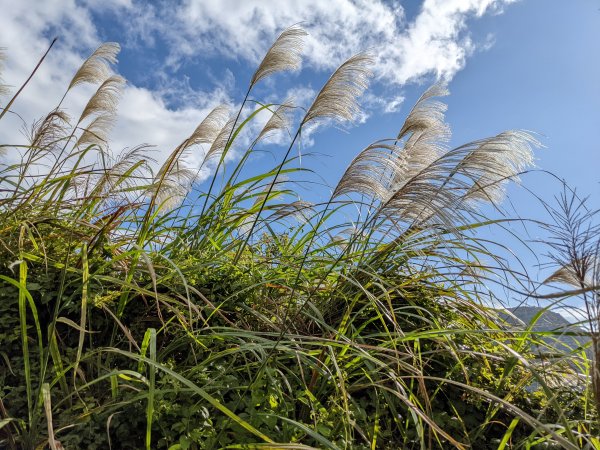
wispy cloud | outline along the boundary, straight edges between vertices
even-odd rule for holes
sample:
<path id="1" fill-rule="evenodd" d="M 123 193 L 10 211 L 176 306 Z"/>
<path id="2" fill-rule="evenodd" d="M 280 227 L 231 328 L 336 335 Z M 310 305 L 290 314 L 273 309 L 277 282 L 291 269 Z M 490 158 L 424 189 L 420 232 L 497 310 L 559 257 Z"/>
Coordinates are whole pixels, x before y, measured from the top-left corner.
<path id="1" fill-rule="evenodd" d="M 1 142 L 20 143 L 23 139 L 19 131 L 31 124 L 23 121 L 31 121 L 40 118 L 55 106 L 63 95 L 70 79 L 86 57 L 100 42 L 99 33 L 89 8 L 68 0 L 10 2 L 10 7 L 0 0 L 0 9 L 4 12 L 0 18 L 0 46 L 6 47 L 7 58 L 3 72 L 4 81 L 11 86 L 13 92 L 25 80 L 48 45 L 52 36 L 61 35 L 58 43 L 12 108 L 18 115 L 6 115 L 0 130 Z M 119 108 L 118 120 L 111 134 L 111 147 L 117 152 L 145 142 L 156 147 L 152 155 L 160 162 L 181 141 L 192 132 L 203 118 L 216 104 L 229 101 L 226 82 L 209 92 L 199 92 L 191 89 L 184 79 L 177 83 L 173 81 L 157 85 L 153 90 L 129 84 L 125 86 Z M 63 107 L 74 117 L 80 113 L 95 88 L 87 86 L 78 86 L 69 93 Z M 184 95 L 189 100 L 184 107 L 170 108 L 169 98 L 176 95 Z M 115 7 L 128 7 L 128 1 L 121 4 L 114 0 Z"/>
<path id="2" fill-rule="evenodd" d="M 516 0 L 425 0 L 416 17 L 408 22 L 400 1 L 385 2 L 381 0 L 332 0 L 325 2 L 317 0 L 307 0 L 300 2 L 281 2 L 277 0 L 263 0 L 259 2 L 231 0 L 185 0 L 177 8 L 170 2 L 147 13 L 143 22 L 139 21 L 130 29 L 133 35 L 148 34 L 149 30 L 171 44 L 169 61 L 173 64 L 202 53 L 216 56 L 245 59 L 256 63 L 265 52 L 272 38 L 284 27 L 300 22 L 309 32 L 305 62 L 314 68 L 332 70 L 352 54 L 369 49 L 378 56 L 375 74 L 389 82 L 402 84 L 430 74 L 449 79 L 464 66 L 466 59 L 478 45 L 469 35 L 466 25 L 469 19 L 478 18 L 487 13 L 500 13 L 504 6 Z M 489 40 L 481 45 L 489 45 Z"/>
<path id="3" fill-rule="evenodd" d="M 15 111 L 28 120 L 41 117 L 59 101 L 70 78 L 84 59 L 101 41 L 103 23 L 98 19 L 116 21 L 126 29 L 130 48 L 146 48 L 159 42 L 165 47 L 153 67 L 170 65 L 170 71 L 157 70 L 143 87 L 129 84 L 125 87 L 119 111 L 119 119 L 111 135 L 114 151 L 146 142 L 156 146 L 156 157 L 159 161 L 193 130 L 211 108 L 220 103 L 231 103 L 236 78 L 227 70 L 206 91 L 192 86 L 189 79 L 178 73 L 177 67 L 201 55 L 256 64 L 277 35 L 285 27 L 300 22 L 309 31 L 304 54 L 305 66 L 319 73 L 332 70 L 350 55 L 369 48 L 376 57 L 374 69 L 376 80 L 401 85 L 432 75 L 450 80 L 464 65 L 469 55 L 476 49 L 491 44 L 491 37 L 480 43 L 474 41 L 468 30 L 468 21 L 496 11 L 515 0 L 425 0 L 415 17 L 407 18 L 401 2 L 377 0 L 306 0 L 301 2 L 220 0 L 185 0 L 178 4 L 171 2 L 146 3 L 139 0 L 107 0 L 102 2 L 66 0 L 48 0 L 41 2 L 30 0 L 0 0 L 0 46 L 7 47 L 7 61 L 3 76 L 6 83 L 17 86 L 26 78 L 54 35 L 60 35 L 60 41 L 15 105 Z M 373 96 L 365 98 L 370 113 L 359 116 L 361 121 L 378 112 L 397 112 L 405 98 L 397 92 L 383 100 Z M 293 90 L 285 90 L 282 97 L 272 94 L 273 102 L 293 97 L 300 106 L 308 106 L 317 90 L 302 78 L 303 85 Z M 93 89 L 79 86 L 69 97 L 65 107 L 75 116 L 83 106 Z M 0 127 L 0 140 L 14 142 L 22 124 L 16 115 Z M 313 129 L 306 129 L 303 138 L 304 145 L 311 145 Z"/>

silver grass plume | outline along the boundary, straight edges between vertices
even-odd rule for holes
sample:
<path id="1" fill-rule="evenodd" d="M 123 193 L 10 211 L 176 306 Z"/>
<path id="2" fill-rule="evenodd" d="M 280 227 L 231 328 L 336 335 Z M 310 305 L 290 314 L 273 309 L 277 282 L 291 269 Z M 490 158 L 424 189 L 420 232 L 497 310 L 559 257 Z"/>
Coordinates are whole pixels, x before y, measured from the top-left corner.
<path id="1" fill-rule="evenodd" d="M 407 117 L 397 136 L 398 141 L 410 135 L 414 139 L 418 138 L 420 134 L 425 132 L 430 133 L 437 130 L 443 134 L 447 133 L 448 127 L 444 121 L 444 116 L 447 106 L 442 102 L 433 100 L 434 98 L 447 96 L 449 93 L 445 85 L 440 83 L 436 83 L 426 90 L 418 100 Z"/>
<path id="2" fill-rule="evenodd" d="M 448 95 L 448 91 L 444 84 L 434 84 L 421 96 L 407 117 L 397 136 L 397 140 L 404 140 L 403 148 L 406 160 L 406 172 L 396 175 L 394 184 L 399 184 L 409 179 L 441 156 L 446 150 L 451 134 L 449 125 L 445 121 L 446 104 L 434 98 Z"/>
<path id="3" fill-rule="evenodd" d="M 84 109 L 77 123 L 81 122 L 91 115 L 106 114 L 113 115 L 116 111 L 121 90 L 125 83 L 125 79 L 118 75 L 114 75 L 104 80 L 96 92 L 90 99 Z"/>
<path id="4" fill-rule="evenodd" d="M 108 134 L 114 124 L 116 118 L 112 115 L 101 115 L 94 118 L 83 130 L 76 143 L 79 147 L 91 145 L 104 146 L 108 143 Z"/>
<path id="5" fill-rule="evenodd" d="M 600 241 L 598 237 L 599 226 L 587 226 L 582 222 L 576 223 L 572 230 L 577 230 L 581 233 L 575 236 L 568 244 L 557 245 L 557 241 L 550 245 L 554 248 L 561 247 L 563 258 L 552 255 L 556 262 L 561 262 L 561 267 L 543 281 L 543 284 L 556 283 L 563 283 L 578 288 L 591 288 L 597 291 L 600 286 Z M 586 218 L 585 215 L 580 215 L 578 219 Z"/>
<path id="6" fill-rule="evenodd" d="M 80 67 L 72 79 L 69 85 L 68 90 L 79 84 L 86 83 L 96 84 L 104 82 L 110 75 L 110 70 L 109 65 L 117 63 L 117 56 L 121 48 L 118 43 L 109 42 L 103 44 L 94 51 L 90 57 L 88 57 Z"/>
<path id="7" fill-rule="evenodd" d="M 188 140 L 188 146 L 202 144 L 212 144 L 219 134 L 227 120 L 229 116 L 229 107 L 225 105 L 216 106 L 197 127 Z"/>
<path id="8" fill-rule="evenodd" d="M 32 127 L 30 137 L 30 149 L 39 150 L 51 151 L 59 148 L 58 143 L 66 138 L 69 124 L 69 117 L 63 110 L 54 110 L 48 114 L 42 119 L 35 123 Z"/>
<path id="9" fill-rule="evenodd" d="M 471 143 L 450 151 L 446 148 L 450 135 L 449 127 L 444 120 L 445 105 L 433 98 L 447 93 L 444 85 L 434 85 L 418 101 L 410 113 L 393 144 L 382 141 L 369 146 L 354 159 L 340 181 L 334 192 L 334 196 L 355 193 L 367 196 L 380 202 L 379 214 L 388 219 L 395 226 L 407 223 L 411 226 L 420 226 L 425 222 L 441 224 L 448 227 L 463 220 L 466 214 L 474 212 L 475 200 L 498 201 L 504 184 L 533 163 L 531 147 L 537 143 L 529 134 L 522 132 L 507 132 L 495 137 Z"/>
<path id="10" fill-rule="evenodd" d="M 394 142 L 380 141 L 368 146 L 353 160 L 334 191 L 334 196 L 357 193 L 376 199 L 384 203 L 388 200 L 409 180 L 442 155 L 450 137 L 450 130 L 444 119 L 445 104 L 433 98 L 448 94 L 444 85 L 436 84 L 429 88 L 419 99 L 407 117 Z"/>
<path id="11" fill-rule="evenodd" d="M 271 116 L 257 137 L 256 141 L 260 141 L 261 139 L 266 138 L 279 131 L 289 130 L 291 123 L 291 113 L 294 107 L 290 100 L 286 100 L 283 104 L 279 105 L 273 112 Z"/>
<path id="12" fill-rule="evenodd" d="M 91 116 L 95 116 L 93 120 L 85 127 L 76 143 L 76 146 L 93 145 L 106 146 L 108 139 L 108 135 L 116 119 L 116 112 L 118 105 L 120 94 L 125 83 L 125 79 L 119 76 L 113 75 L 105 80 L 90 99 L 84 109 L 78 121 L 79 124 Z"/>
<path id="13" fill-rule="evenodd" d="M 104 159 L 107 163 L 102 169 L 89 195 L 96 197 L 104 197 L 114 202 L 119 198 L 127 200 L 127 194 L 135 192 L 135 189 L 129 189 L 138 186 L 142 190 L 142 183 L 152 181 L 148 176 L 149 169 L 148 164 L 148 159 L 146 155 L 148 149 L 148 145 L 140 145 L 124 151 L 119 154 L 116 159 L 106 152 L 104 154 Z"/>
<path id="14" fill-rule="evenodd" d="M 153 188 L 156 190 L 156 200 L 163 211 L 168 211 L 180 205 L 188 194 L 191 186 L 197 177 L 198 171 L 190 168 L 180 161 L 175 161 L 172 165 L 168 173 L 160 178 L 160 183 L 155 181 Z"/>
<path id="15" fill-rule="evenodd" d="M 340 121 L 352 121 L 361 110 L 356 100 L 367 89 L 369 78 L 372 74 L 369 68 L 374 62 L 373 57 L 367 53 L 359 53 L 346 61 L 334 72 L 319 93 L 308 110 L 302 122 L 303 125 L 317 118 L 328 118 Z"/>
<path id="16" fill-rule="evenodd" d="M 422 224 L 426 222 L 432 224 L 436 223 L 451 228 L 456 224 L 465 221 L 465 215 L 473 213 L 476 205 L 473 200 L 488 202 L 498 201 L 503 191 L 504 184 L 509 180 L 514 180 L 518 174 L 534 163 L 532 148 L 537 142 L 530 134 L 522 132 L 505 132 L 497 136 L 467 144 L 449 151 L 414 175 L 386 202 L 382 211 L 385 216 L 401 222 L 412 222 L 411 226 Z"/>
<path id="17" fill-rule="evenodd" d="M 265 55 L 261 63 L 254 74 L 251 80 L 251 86 L 255 85 L 258 81 L 275 73 L 281 71 L 299 69 L 301 62 L 301 55 L 304 37 L 307 35 L 306 31 L 296 24 L 283 31 L 270 48 Z"/>
<path id="18" fill-rule="evenodd" d="M 229 141 L 229 139 L 233 131 L 233 128 L 235 123 L 235 119 L 230 119 L 221 129 L 214 140 L 211 146 L 205 155 L 202 162 L 201 167 L 207 164 L 211 161 L 216 158 L 221 158 Z"/>
<path id="19" fill-rule="evenodd" d="M 406 171 L 406 162 L 400 146 L 382 141 L 370 145 L 358 154 L 350 164 L 334 190 L 333 198 L 356 193 L 385 202 L 391 194 L 391 182 L 397 174 Z"/>
<path id="20" fill-rule="evenodd" d="M 558 283 L 562 283 L 570 285 L 579 288 L 585 287 L 587 283 L 584 281 L 586 277 L 584 275 L 584 280 L 582 280 L 580 275 L 577 274 L 577 272 L 573 266 L 573 264 L 569 264 L 560 268 L 547 278 L 543 282 L 543 284 Z"/>
<path id="21" fill-rule="evenodd" d="M 494 203 L 502 201 L 504 194 L 504 188 L 508 180 L 519 181 L 518 175 L 528 168 L 534 165 L 533 153 L 532 148 L 540 146 L 539 142 L 529 133 L 521 131 L 506 131 L 494 137 L 477 142 L 475 148 L 466 155 L 457 168 L 459 172 L 472 180 L 473 185 L 466 194 L 466 200 L 481 200 Z"/>
<path id="22" fill-rule="evenodd" d="M 198 173 L 198 169 L 192 169 L 185 164 L 184 157 L 191 147 L 195 145 L 206 144 L 211 146 L 206 155 L 202 164 L 208 159 L 223 151 L 231 128 L 224 124 L 229 115 L 229 108 L 224 105 L 219 105 L 208 114 L 185 141 L 176 148 L 167 159 L 155 177 L 154 188 L 158 189 L 157 200 L 167 210 L 177 206 L 186 196 Z M 207 155 L 212 151 L 211 157 Z"/>
<path id="23" fill-rule="evenodd" d="M 280 207 L 274 212 L 272 217 L 275 219 L 282 219 L 290 217 L 303 224 L 309 222 L 311 218 L 315 216 L 314 204 L 302 200 L 298 200 Z"/>

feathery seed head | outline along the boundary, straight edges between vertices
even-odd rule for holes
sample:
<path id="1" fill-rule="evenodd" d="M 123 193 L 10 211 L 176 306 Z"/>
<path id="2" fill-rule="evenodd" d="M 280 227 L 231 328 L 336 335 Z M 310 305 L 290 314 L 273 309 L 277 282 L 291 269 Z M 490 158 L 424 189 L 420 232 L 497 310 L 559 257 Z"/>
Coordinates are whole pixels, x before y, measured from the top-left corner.
<path id="1" fill-rule="evenodd" d="M 144 187 L 143 184 L 151 181 L 148 175 L 151 171 L 148 165 L 148 159 L 146 154 L 148 150 L 148 145 L 141 145 L 122 151 L 115 159 L 108 150 L 101 148 L 103 155 L 103 163 L 102 170 L 91 176 L 96 178 L 96 182 L 93 184 L 89 195 L 96 197 L 102 197 L 112 202 L 124 201 L 128 203 L 132 202 L 134 198 L 128 198 L 129 195 L 135 195 Z M 139 189 L 130 189 L 137 187 Z"/>
<path id="2" fill-rule="evenodd" d="M 39 121 L 32 126 L 30 138 L 30 146 L 32 149 L 51 150 L 55 148 L 57 143 L 66 137 L 67 129 L 69 123 L 69 117 L 64 111 L 58 110 L 54 110 L 48 114 L 45 118 Z"/>
<path id="3" fill-rule="evenodd" d="M 294 107 L 290 100 L 286 100 L 283 104 L 279 105 L 273 112 L 271 116 L 261 131 L 256 140 L 258 141 L 269 136 L 273 133 L 289 129 L 291 122 L 291 114 Z"/>
<path id="4" fill-rule="evenodd" d="M 210 148 L 205 155 L 201 166 L 203 166 L 210 161 L 215 158 L 220 158 L 225 150 L 229 139 L 232 133 L 235 122 L 235 119 L 232 118 L 223 126 L 212 143 Z"/>
<path id="5" fill-rule="evenodd" d="M 532 148 L 541 145 L 530 133 L 519 131 L 506 131 L 494 137 L 476 142 L 474 148 L 467 153 L 457 168 L 459 172 L 472 181 L 472 187 L 468 190 L 465 200 L 482 200 L 486 202 L 498 203 L 504 198 L 504 186 L 508 180 L 519 181 L 518 175 L 528 168 L 534 165 Z"/>
<path id="6" fill-rule="evenodd" d="M 405 148 L 410 149 L 418 144 L 429 146 L 434 142 L 439 149 L 450 140 L 450 129 L 445 120 L 445 112 L 448 106 L 434 98 L 448 95 L 448 91 L 444 84 L 437 83 L 430 87 L 419 99 L 407 117 L 402 127 L 397 136 L 397 140 L 406 139 L 406 143 Z M 439 156 L 439 150 L 436 155 Z"/>
<path id="7" fill-rule="evenodd" d="M 116 111 L 121 90 L 125 83 L 125 79 L 117 75 L 113 75 L 104 81 L 93 96 L 89 100 L 80 117 L 77 123 L 81 122 L 91 115 L 113 115 Z"/>
<path id="8" fill-rule="evenodd" d="M 356 193 L 385 202 L 391 194 L 391 182 L 397 174 L 406 171 L 406 159 L 399 146 L 382 142 L 378 142 L 368 146 L 355 157 L 340 180 L 334 191 L 334 197 Z"/>
<path id="9" fill-rule="evenodd" d="M 212 110 L 198 126 L 191 135 L 188 141 L 189 145 L 204 144 L 212 144 L 219 134 L 223 127 L 229 116 L 229 107 L 225 105 L 219 105 Z"/>
<path id="10" fill-rule="evenodd" d="M 556 283 L 562 283 L 570 285 L 578 288 L 582 287 L 582 281 L 580 276 L 578 276 L 572 264 L 569 264 L 560 268 L 551 275 L 545 280 L 544 280 L 543 284 Z"/>
<path id="11" fill-rule="evenodd" d="M 356 100 L 365 90 L 368 86 L 368 79 L 372 74 L 369 68 L 373 63 L 373 57 L 367 53 L 359 53 L 346 61 L 334 72 L 319 93 L 308 110 L 302 122 L 303 125 L 317 118 L 328 118 L 340 121 L 352 121 L 361 110 Z"/>
<path id="12" fill-rule="evenodd" d="M 106 145 L 108 141 L 108 135 L 114 124 L 115 120 L 115 116 L 112 114 L 103 114 L 96 117 L 85 127 L 77 141 L 76 146 L 98 145 L 98 146 L 102 147 Z"/>
<path id="13" fill-rule="evenodd" d="M 161 210 L 166 212 L 180 205 L 188 194 L 193 183 L 197 175 L 197 170 L 192 169 L 176 160 L 169 173 L 157 183 L 155 189 L 159 189 L 156 195 L 157 204 L 161 205 Z"/>
<path id="14" fill-rule="evenodd" d="M 77 146 L 92 145 L 105 146 L 107 142 L 109 133 L 116 119 L 116 111 L 122 88 L 125 83 L 125 79 L 119 76 L 114 75 L 105 80 L 88 102 L 83 111 L 78 121 L 79 124 L 88 117 L 95 116 L 91 122 L 84 129 L 76 143 Z"/>
<path id="15" fill-rule="evenodd" d="M 103 44 L 94 51 L 91 56 L 86 59 L 74 76 L 69 85 L 68 90 L 79 84 L 86 83 L 96 84 L 104 82 L 110 75 L 110 70 L 109 65 L 117 63 L 117 56 L 121 48 L 118 43 L 109 42 Z"/>
<path id="16" fill-rule="evenodd" d="M 299 68 L 301 63 L 301 54 L 304 38 L 308 33 L 297 24 L 283 31 L 267 52 L 258 68 L 251 79 L 251 86 L 255 85 L 260 80 L 277 72 L 287 70 L 294 70 Z"/>

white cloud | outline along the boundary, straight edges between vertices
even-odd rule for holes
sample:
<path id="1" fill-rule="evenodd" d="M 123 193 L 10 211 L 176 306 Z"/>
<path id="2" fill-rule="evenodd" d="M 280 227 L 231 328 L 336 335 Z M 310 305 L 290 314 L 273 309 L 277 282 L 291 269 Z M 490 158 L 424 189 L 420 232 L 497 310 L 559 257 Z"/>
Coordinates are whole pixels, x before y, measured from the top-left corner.
<path id="1" fill-rule="evenodd" d="M 467 19 L 480 17 L 487 13 L 499 13 L 504 6 L 517 0 L 425 0 L 418 14 L 411 22 L 407 22 L 401 3 L 367 0 L 306 0 L 299 2 L 283 2 L 276 0 L 264 0 L 260 2 L 231 0 L 185 0 L 177 9 L 170 3 L 161 9 L 151 9 L 152 13 L 145 12 L 144 21 L 136 21 L 130 32 L 147 36 L 150 28 L 170 43 L 171 52 L 170 63 L 177 65 L 182 59 L 204 53 L 235 58 L 241 57 L 256 64 L 266 51 L 274 36 L 284 28 L 300 21 L 309 32 L 306 44 L 306 62 L 315 68 L 331 70 L 357 51 L 370 50 L 378 56 L 375 72 L 379 78 L 401 85 L 430 74 L 449 79 L 464 66 L 466 59 L 476 47 L 467 31 Z"/>
<path id="2" fill-rule="evenodd" d="M 387 46 L 380 54 L 378 69 L 383 77 L 400 84 L 416 79 L 433 72 L 437 77 L 449 80 L 464 66 L 466 59 L 476 47 L 469 35 L 465 32 L 467 19 L 471 17 L 480 17 L 488 11 L 499 12 L 502 5 L 514 2 L 514 0 L 425 0 L 420 13 L 404 32 L 399 35 L 395 45 Z M 485 41 L 488 46 L 490 37 Z"/>
<path id="3" fill-rule="evenodd" d="M 45 115 L 58 104 L 72 76 L 88 54 L 100 43 L 97 30 L 89 10 L 71 0 L 56 0 L 41 2 L 11 2 L 0 0 L 0 8 L 3 12 L 0 22 L 0 46 L 5 46 L 7 57 L 2 75 L 4 82 L 12 87 L 12 93 L 23 83 L 47 48 L 52 36 L 60 31 L 60 39 L 11 109 L 19 115 L 6 115 L 0 127 L 0 140 L 4 143 L 21 144 L 23 139 L 19 131 Z M 118 153 L 122 149 L 146 143 L 156 146 L 149 156 L 160 161 L 191 133 L 212 107 L 219 103 L 229 101 L 225 86 L 221 86 L 212 92 L 194 92 L 184 80 L 176 85 L 162 85 L 156 92 L 129 84 L 125 87 L 120 104 L 118 121 L 111 135 L 111 148 Z M 67 112 L 76 119 L 95 88 L 89 86 L 77 86 L 68 95 L 63 105 Z M 166 101 L 176 87 L 195 107 L 169 108 Z M 116 0 L 108 4 L 114 7 L 127 7 L 128 2 L 120 2 Z"/>
<path id="4" fill-rule="evenodd" d="M 305 58 L 307 65 L 316 70 L 331 70 L 349 56 L 361 50 L 370 49 L 378 56 L 375 71 L 378 79 L 399 84 L 417 80 L 430 74 L 449 79 L 464 66 L 466 59 L 476 46 L 467 30 L 467 20 L 495 11 L 515 0 L 425 0 L 416 17 L 408 22 L 400 2 L 378 0 L 305 0 L 300 2 L 221 0 L 184 0 L 179 6 L 169 2 L 150 4 L 134 0 L 109 0 L 102 2 L 66 0 L 0 0 L 0 46 L 8 47 L 6 68 L 2 74 L 5 82 L 16 87 L 26 79 L 54 35 L 61 35 L 59 42 L 14 106 L 15 111 L 28 120 L 41 117 L 56 105 L 72 75 L 90 51 L 100 43 L 99 30 L 94 22 L 96 12 L 121 22 L 135 45 L 153 45 L 153 39 L 160 37 L 170 51 L 166 61 L 175 67 L 187 58 L 208 54 L 253 62 L 259 61 L 277 33 L 291 24 L 302 22 L 310 33 L 306 43 Z M 144 143 L 156 145 L 155 157 L 160 160 L 191 132 L 208 111 L 218 103 L 231 103 L 230 94 L 236 81 L 232 73 L 226 74 L 209 93 L 191 87 L 188 78 L 177 78 L 176 71 L 174 76 L 155 73 L 152 89 L 128 84 L 125 89 L 119 112 L 119 120 L 112 134 L 112 148 L 116 150 Z M 75 116 L 92 93 L 91 88 L 76 88 L 64 106 Z M 0 131 L 0 140 L 14 142 L 21 124 L 19 118 L 4 118 Z M 396 112 L 405 98 L 396 94 L 382 102 L 372 97 L 369 103 L 384 112 Z M 312 87 L 302 86 L 287 92 L 306 108 L 316 92 Z M 312 128 L 303 132 L 303 145 L 312 145 Z"/>
<path id="5" fill-rule="evenodd" d="M 388 102 L 387 102 L 384 108 L 384 112 L 387 113 L 391 113 L 396 112 L 400 110 L 401 106 L 405 99 L 405 97 L 401 95 L 399 95 L 394 97 Z"/>

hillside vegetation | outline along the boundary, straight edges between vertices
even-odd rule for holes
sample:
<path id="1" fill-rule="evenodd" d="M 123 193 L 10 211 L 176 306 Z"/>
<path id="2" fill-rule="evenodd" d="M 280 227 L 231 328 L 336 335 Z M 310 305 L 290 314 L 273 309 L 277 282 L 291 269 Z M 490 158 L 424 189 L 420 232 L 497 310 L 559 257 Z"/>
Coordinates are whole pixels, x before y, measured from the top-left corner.
<path id="1" fill-rule="evenodd" d="M 240 448 L 271 449 L 458 449 L 600 448 L 591 367 L 585 348 L 572 348 L 544 360 L 533 350 L 553 332 L 512 328 L 490 305 L 486 281 L 501 272 L 507 283 L 516 276 L 486 240 L 477 237 L 479 227 L 502 227 L 505 220 L 482 215 L 500 204 L 505 185 L 531 166 L 537 141 L 527 132 L 509 131 L 450 149 L 450 130 L 444 119 L 446 89 L 438 84 L 425 91 L 394 136 L 383 137 L 358 153 L 323 204 L 301 201 L 298 187 L 310 174 L 294 151 L 307 127 L 325 121 L 348 121 L 360 111 L 357 100 L 367 87 L 371 56 L 359 53 L 336 69 L 307 110 L 290 103 L 269 104 L 252 97 L 254 87 L 272 74 L 299 67 L 304 30 L 292 26 L 277 39 L 257 69 L 238 110 L 218 105 L 157 168 L 143 145 L 112 155 L 108 139 L 124 80 L 109 71 L 120 47 L 105 43 L 86 60 L 66 88 L 65 97 L 85 83 L 98 86 L 79 117 L 68 117 L 60 103 L 28 128 L 28 144 L 1 143 L 0 176 L 0 448 L 197 449 Z M 274 152 L 277 162 L 258 174 L 250 162 L 276 132 L 288 141 Z M 199 184 L 197 167 L 190 163 L 190 154 L 202 155 L 202 167 L 213 175 Z M 0 127 L 20 97 L 3 96 Z M 551 282 L 573 282 L 573 272 L 561 266 Z M 596 295 L 598 291 L 580 283 L 575 294 Z M 567 377 L 574 383 L 556 382 Z"/>

